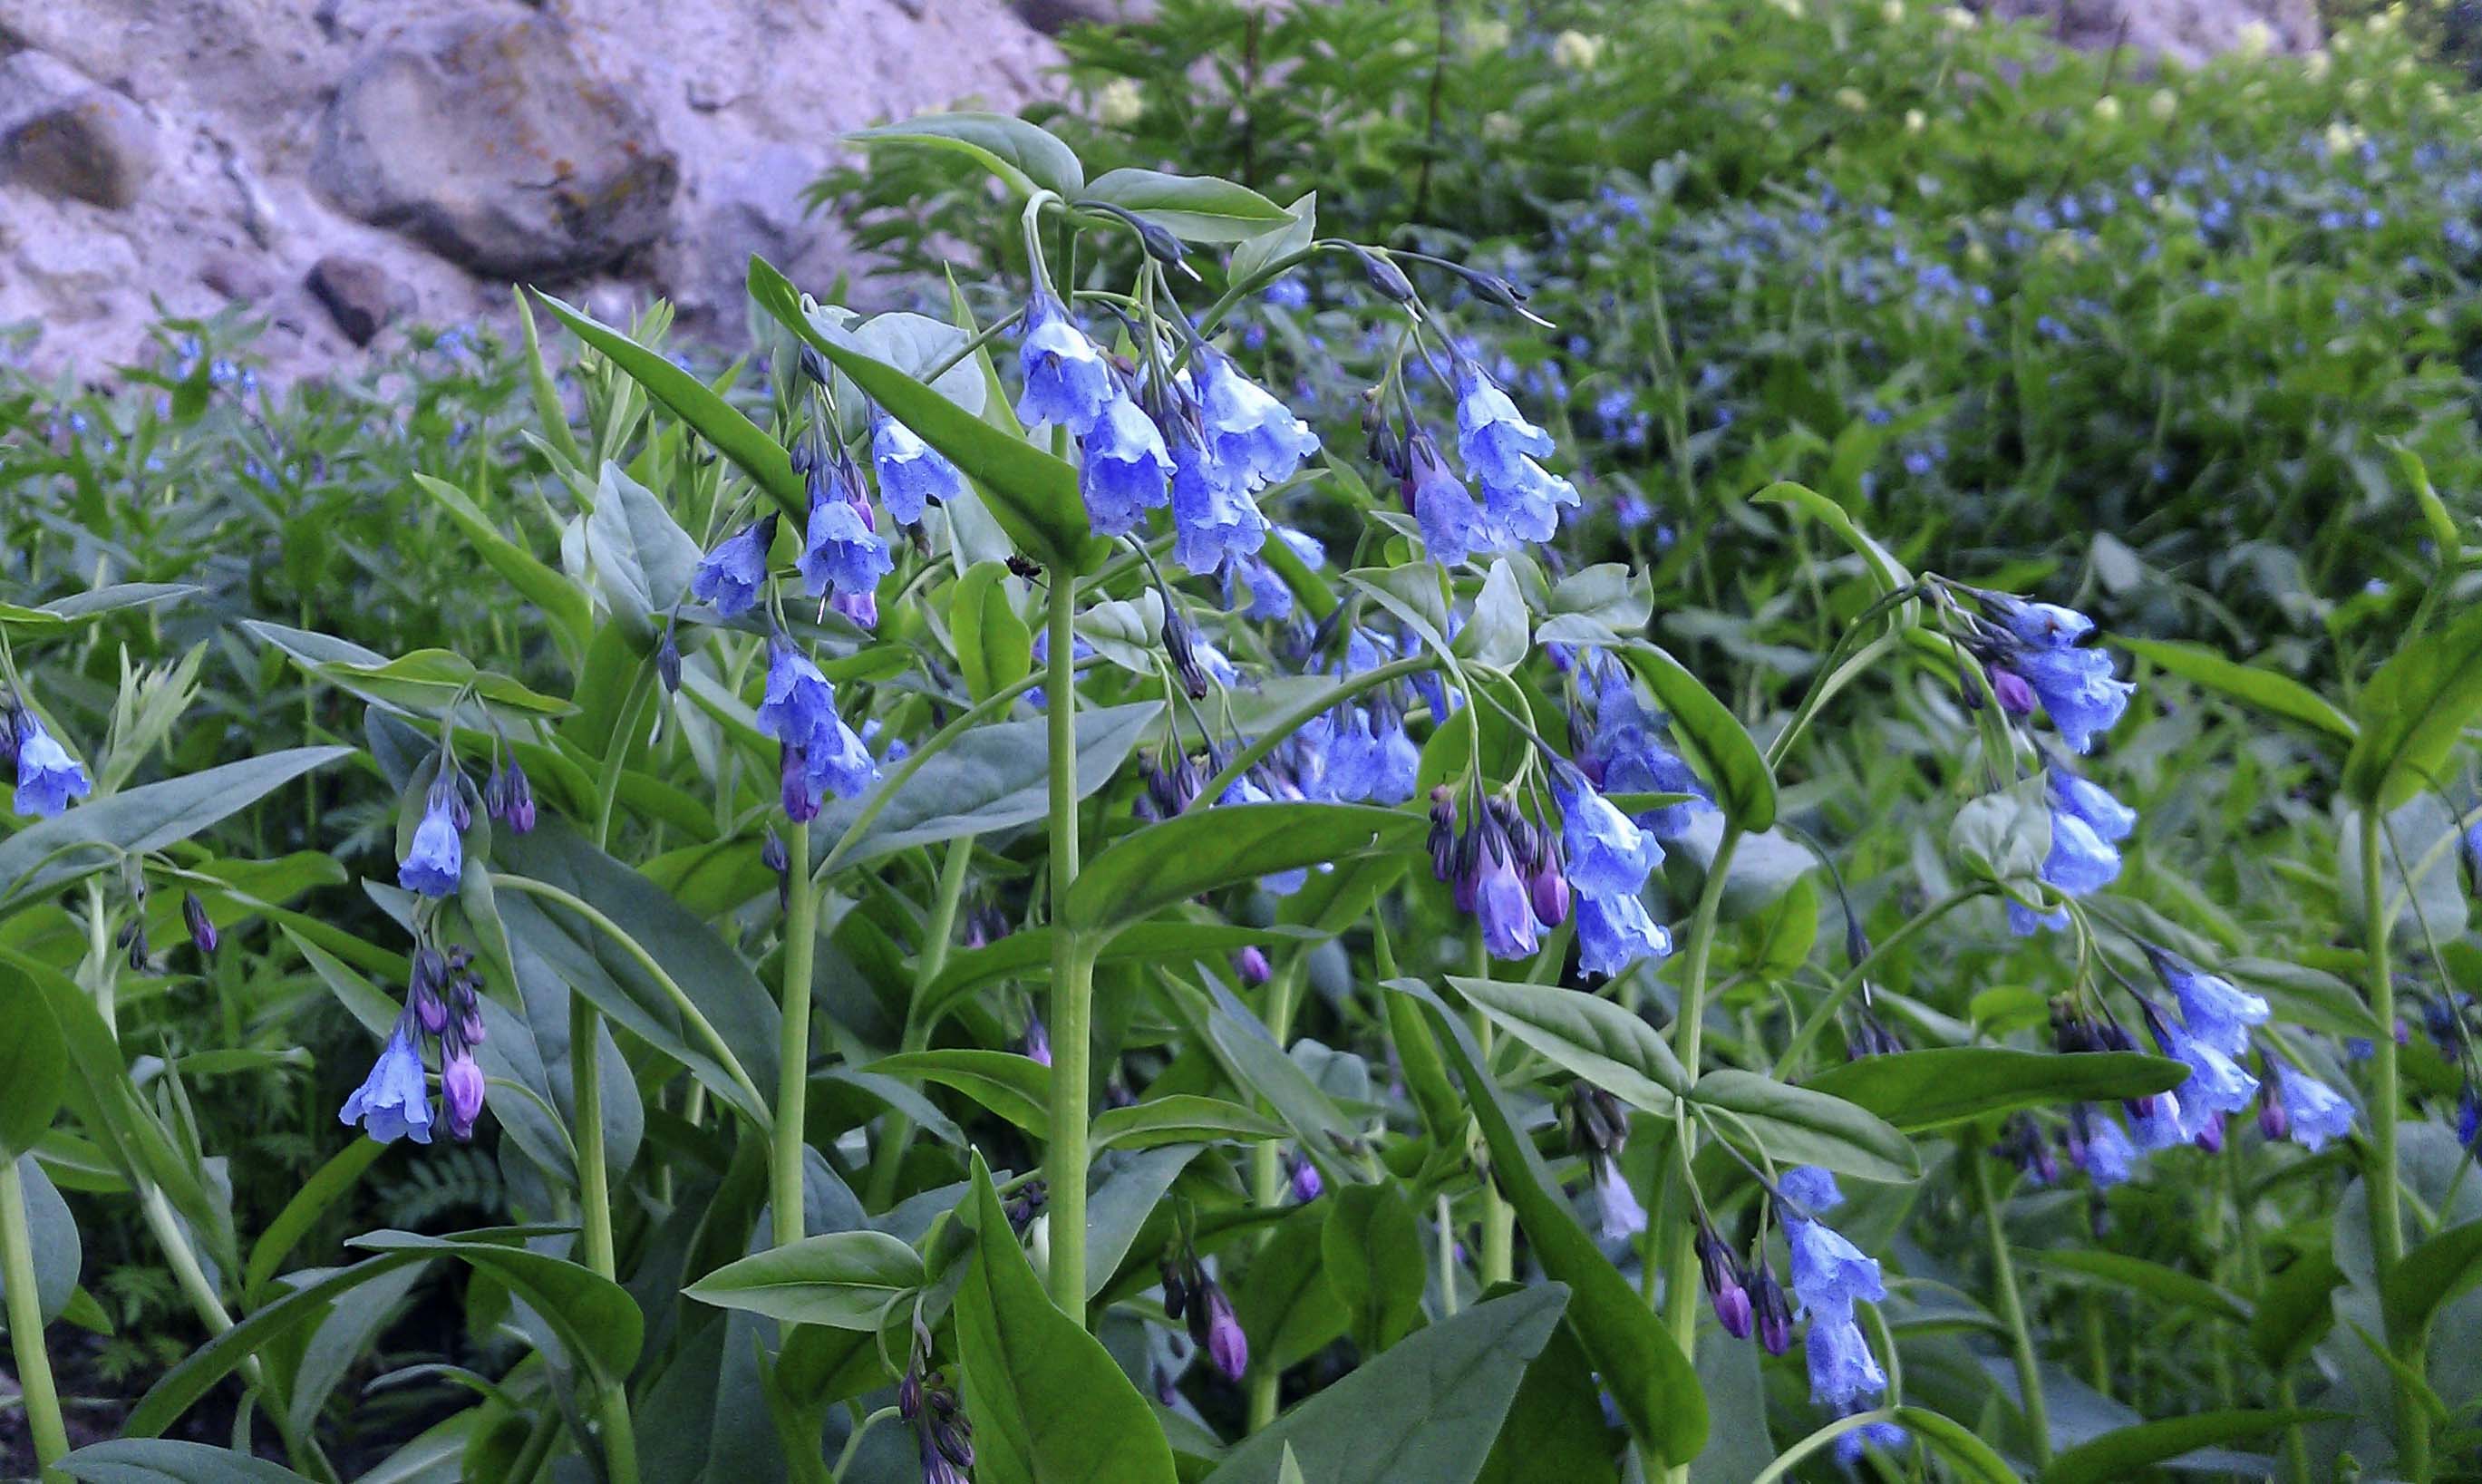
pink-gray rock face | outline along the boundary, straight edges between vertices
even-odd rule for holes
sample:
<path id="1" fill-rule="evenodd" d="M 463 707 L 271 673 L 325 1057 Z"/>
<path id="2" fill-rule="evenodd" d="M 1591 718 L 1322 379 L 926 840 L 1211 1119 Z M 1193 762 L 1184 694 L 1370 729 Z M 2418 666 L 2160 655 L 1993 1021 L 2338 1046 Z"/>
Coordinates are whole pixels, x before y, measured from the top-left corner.
<path id="1" fill-rule="evenodd" d="M 2306 53 L 2321 46 L 2323 35 L 2314 0 L 1997 0 L 1997 14 L 2044 23 L 2062 43 L 2092 51 L 2125 46 L 2142 66 L 2152 57 L 2165 57 L 2196 66 L 2222 53 L 2256 44 L 2282 53 Z"/>
<path id="2" fill-rule="evenodd" d="M 154 127 L 138 104 L 106 89 L 90 87 L 42 106 L 8 126 L 0 138 L 0 166 L 9 180 L 57 198 L 80 200 L 111 210 L 134 205 L 158 160 Z"/>
<path id="3" fill-rule="evenodd" d="M 347 74 L 323 120 L 311 178 L 316 187 L 352 217 L 404 233 L 476 275 L 506 278 L 566 278 L 605 266 L 656 240 L 669 225 L 680 170 L 643 103 L 582 62 L 561 21 L 541 14 L 465 16 L 413 29 L 367 53 Z"/>

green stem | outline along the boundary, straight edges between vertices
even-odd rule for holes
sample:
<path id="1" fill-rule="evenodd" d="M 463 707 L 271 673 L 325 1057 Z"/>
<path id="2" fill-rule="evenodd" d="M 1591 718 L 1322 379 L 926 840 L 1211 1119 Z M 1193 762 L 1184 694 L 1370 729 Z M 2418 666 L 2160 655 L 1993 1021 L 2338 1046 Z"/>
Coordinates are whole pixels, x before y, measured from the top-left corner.
<path id="1" fill-rule="evenodd" d="M 807 1071 L 813 965 L 820 888 L 805 875 L 801 864 L 808 861 L 808 823 L 791 823 L 785 839 L 792 886 L 784 924 L 779 1082 L 774 1105 L 773 1160 L 771 1194 L 774 1244 L 787 1245 L 805 1237 L 805 1167 Z"/>
<path id="2" fill-rule="evenodd" d="M 1061 921 L 1080 864 L 1075 767 L 1074 604 L 1073 576 L 1055 570 L 1050 590 L 1045 687 L 1048 743 L 1050 905 L 1053 921 L 1060 926 L 1054 948 L 1049 1034 L 1053 1053 L 1049 1145 L 1044 1170 L 1049 1206 L 1049 1286 L 1056 1306 L 1085 1324 L 1093 955 L 1084 939 Z"/>
<path id="3" fill-rule="evenodd" d="M 66 1484 L 66 1476 L 51 1468 L 69 1448 L 47 1348 L 35 1272 L 30 1223 L 16 1155 L 0 1149 L 0 1284 L 5 1284 L 7 1313 L 20 1389 L 37 1461 L 44 1484 Z"/>
<path id="4" fill-rule="evenodd" d="M 2009 1332 L 2023 1410 L 2037 1465 L 2047 1468 L 2052 1457 L 2047 1407 L 2000 1207 L 1991 1177 L 1992 1158 L 1961 1143 L 1958 1156 L 1971 1163 L 1997 1281 L 1999 1315 Z"/>
<path id="5" fill-rule="evenodd" d="M 600 1020 L 585 997 L 572 995 L 568 1005 L 569 1060 L 575 1125 L 575 1142 L 584 1252 L 587 1264 L 605 1279 L 617 1279 L 617 1259 L 613 1230 L 599 1073 Z"/>
<path id="6" fill-rule="evenodd" d="M 1265 1021 L 1279 1046 L 1287 1045 L 1297 991 L 1303 971 L 1303 959 L 1297 954 L 1289 956 L 1270 983 Z M 1281 1376 L 1270 1356 L 1259 1355 L 1250 1376 L 1248 1431 L 1254 1434 L 1274 1421 L 1279 1408 Z M 1253 1200 L 1260 1209 L 1274 1209 L 1281 1205 L 1284 1183 L 1280 1146 L 1275 1140 L 1260 1140 L 1253 1149 Z M 1272 1227 L 1259 1232 L 1255 1247 L 1263 1253 L 1274 1235 Z"/>
<path id="7" fill-rule="evenodd" d="M 937 981 L 946 963 L 974 846 L 972 836 L 961 836 L 951 842 L 939 877 L 937 897 L 925 929 L 925 943 L 915 970 L 912 1001 L 902 1032 L 901 1050 L 915 1051 L 927 1046 L 930 1025 L 917 1014 L 924 990 Z M 865 1195 L 866 1208 L 885 1210 L 891 1202 L 914 1126 L 912 1120 L 901 1111 L 889 1111 L 877 1148 Z"/>
<path id="8" fill-rule="evenodd" d="M 2376 1088 L 2369 1108 L 2372 1123 L 2371 1166 L 2365 1177 L 2374 1265 L 2384 1279 L 2403 1258 L 2404 1244 L 2398 1159 L 2399 1049 L 2394 1037 L 2395 1011 L 2390 947 L 2393 913 L 2389 910 L 2382 877 L 2384 816 L 2376 808 L 2367 808 L 2361 818 L 2361 851 L 2367 960 L 2367 992 L 2378 1031 L 2374 1040 Z M 2429 1418 L 2411 1388 L 2397 1387 L 2398 1471 L 2416 1484 L 2426 1484 L 2431 1476 Z M 2398 1359 L 2418 1373 L 2425 1360 L 2418 1349 L 2401 1345 Z"/>
<path id="9" fill-rule="evenodd" d="M 595 1382 L 599 1414 L 596 1428 L 604 1458 L 609 1484 L 638 1484 L 639 1469 L 634 1427 L 623 1384 L 617 1378 L 600 1378 Z"/>
<path id="10" fill-rule="evenodd" d="M 1684 954 L 1683 977 L 1675 1030 L 1675 1049 L 1691 1085 L 1699 1075 L 1708 961 L 1723 891 L 1742 833 L 1737 823 L 1726 821 L 1693 914 Z M 1677 1220 L 1673 1224 L 1665 1306 L 1670 1329 L 1684 1357 L 1695 1357 L 1696 1319 L 1701 1285 L 1694 1246 L 1694 1223 Z M 1678 1126 L 1679 1155 L 1685 1166 L 1694 1155 L 1695 1125 L 1684 1118 Z M 1684 1461 L 1667 1473 L 1673 1484 L 1685 1484 L 1689 1468 Z"/>
<path id="11" fill-rule="evenodd" d="M 540 1472 L 562 1430 L 564 1417 L 558 1407 L 548 1406 L 537 1414 L 506 1476 L 508 1484 L 531 1484 Z"/>
<path id="12" fill-rule="evenodd" d="M 1977 884 L 1947 894 L 1897 928 L 1885 941 L 1877 944 L 1838 981 L 1826 997 L 1804 1019 L 1775 1066 L 1773 1074 L 1780 1080 L 1788 1077 L 1795 1066 L 1847 999 L 1855 993 L 1875 967 L 1916 935 L 1952 910 L 1992 890 L 1988 884 Z"/>

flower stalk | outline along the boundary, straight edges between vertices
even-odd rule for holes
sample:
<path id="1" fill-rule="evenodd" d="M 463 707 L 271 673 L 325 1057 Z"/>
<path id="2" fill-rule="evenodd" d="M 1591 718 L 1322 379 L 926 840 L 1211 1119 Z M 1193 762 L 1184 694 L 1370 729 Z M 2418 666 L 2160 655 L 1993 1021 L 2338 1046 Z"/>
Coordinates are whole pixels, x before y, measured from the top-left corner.
<path id="1" fill-rule="evenodd" d="M 1049 1289 L 1056 1306 L 1085 1324 L 1087 1182 L 1090 1153 L 1088 1120 L 1092 1046 L 1093 952 L 1081 937 L 1062 926 L 1053 952 L 1050 1027 L 1053 1053 L 1049 1142 L 1045 1170 L 1049 1207 Z M 1048 737 L 1049 857 L 1051 913 L 1060 924 L 1079 866 L 1079 836 L 1075 766 L 1074 578 L 1055 570 L 1050 585 L 1045 693 Z"/>
<path id="2" fill-rule="evenodd" d="M 14 1153 L 0 1149 L 0 1284 L 4 1284 L 13 1356 L 27 1421 L 43 1484 L 65 1484 L 66 1477 L 52 1467 L 68 1449 L 63 1415 L 47 1350 L 34 1264 L 31 1232 L 22 1178 Z"/>

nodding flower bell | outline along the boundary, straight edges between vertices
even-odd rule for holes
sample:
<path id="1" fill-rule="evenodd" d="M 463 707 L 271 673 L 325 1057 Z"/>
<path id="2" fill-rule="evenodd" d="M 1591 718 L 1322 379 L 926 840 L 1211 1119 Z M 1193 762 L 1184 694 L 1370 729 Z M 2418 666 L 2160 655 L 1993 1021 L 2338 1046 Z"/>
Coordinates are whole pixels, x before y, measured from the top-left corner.
<path id="1" fill-rule="evenodd" d="M 1627 1114 L 1617 1099 L 1603 1090 L 1582 1081 L 1573 1084 L 1562 1108 L 1562 1118 L 1571 1147 L 1585 1154 L 1599 1212 L 1601 1235 L 1607 1240 L 1624 1240 L 1648 1229 L 1647 1215 L 1621 1168 L 1620 1158 L 1628 1135 Z"/>
<path id="2" fill-rule="evenodd" d="M 1486 511 L 1499 545 L 1548 540 L 1557 530 L 1559 507 L 1577 507 L 1580 498 L 1570 482 L 1545 472 L 1536 461 L 1550 456 L 1554 446 L 1548 435 L 1525 419 L 1505 393 L 1472 361 L 1458 356 L 1451 369 L 1457 392 L 1458 447 L 1466 466 L 1484 488 Z"/>
<path id="3" fill-rule="evenodd" d="M 891 519 L 903 526 L 920 522 L 928 506 L 946 503 L 964 493 L 965 487 L 962 471 L 907 427 L 880 411 L 872 423 L 872 460 L 882 500 Z"/>
<path id="4" fill-rule="evenodd" d="M 1492 547 L 1482 509 L 1473 499 L 1463 481 L 1448 467 L 1435 440 L 1427 432 L 1417 432 L 1405 445 L 1401 490 L 1418 524 L 1430 559 L 1444 566 L 1455 566 Z"/>
<path id="5" fill-rule="evenodd" d="M 1046 1027 L 1039 1016 L 1029 1012 L 1026 1029 L 1020 1044 L 1022 1054 L 1046 1068 L 1052 1065 L 1052 1054 Z"/>
<path id="6" fill-rule="evenodd" d="M 2323 1082 L 2278 1059 L 2274 1064 L 2274 1081 L 2260 1104 L 2260 1127 L 2269 1139 L 2290 1138 L 2314 1153 L 2329 1142 L 2348 1135 L 2357 1117 L 2352 1103 Z M 2277 1126 L 2269 1127 L 2270 1114 Z"/>
<path id="7" fill-rule="evenodd" d="M 443 755 L 441 771 L 427 792 L 425 808 L 398 870 L 399 887 L 432 898 L 443 898 L 457 891 L 462 873 L 462 832 L 471 814 L 461 797 L 462 781 L 452 760 Z"/>
<path id="8" fill-rule="evenodd" d="M 1199 1328 L 1196 1316 L 1202 1312 L 1204 1315 L 1204 1338 L 1201 1341 L 1217 1369 L 1229 1381 L 1238 1382 L 1248 1368 L 1249 1349 L 1247 1338 L 1224 1290 L 1211 1280 L 1207 1280 L 1195 1307 L 1191 1310 L 1193 1333 Z"/>
<path id="9" fill-rule="evenodd" d="M 402 1017 L 360 1087 L 350 1096 L 340 1110 L 340 1121 L 349 1126 L 360 1123 L 371 1137 L 384 1144 L 405 1136 L 428 1145 L 433 1117 L 428 1099 L 424 1069 L 409 1022 Z"/>
<path id="10" fill-rule="evenodd" d="M 1251 495 L 1243 476 L 1217 462 L 1183 420 L 1175 427 L 1171 502 L 1175 529 L 1175 560 L 1190 572 L 1202 575 L 1216 571 L 1227 560 L 1254 555 L 1263 547 L 1270 525 Z"/>
<path id="11" fill-rule="evenodd" d="M 804 549 L 798 561 L 807 594 L 813 596 L 836 596 L 838 609 L 867 627 L 876 621 L 875 596 L 879 580 L 893 570 L 893 554 L 875 529 L 875 522 L 856 468 L 838 453 L 826 476 L 815 468 L 808 478 L 810 499 Z"/>
<path id="12" fill-rule="evenodd" d="M 1095 536 L 1117 537 L 1136 530 L 1149 511 L 1163 508 L 1170 500 L 1175 465 L 1158 428 L 1133 398 L 1117 389 L 1083 440 L 1080 490 Z"/>
<path id="13" fill-rule="evenodd" d="M 470 1051 L 461 1048 L 444 1051 L 441 1070 L 442 1109 L 449 1133 L 461 1140 L 470 1140 L 485 1101 L 486 1086 L 484 1075 Z"/>
<path id="14" fill-rule="evenodd" d="M 2238 1058 L 2248 1051 L 2252 1028 L 2268 1021 L 2272 1009 L 2263 997 L 2240 990 L 2222 977 L 2205 972 L 2168 950 L 2148 943 L 2146 951 L 2160 979 L 2172 990 L 2179 1007 L 2182 1025 L 2190 1037 L 2231 1057 Z"/>
<path id="15" fill-rule="evenodd" d="M 693 596 L 712 604 L 720 616 L 730 620 L 754 608 L 768 576 L 768 554 L 777 531 L 778 517 L 771 513 L 721 543 L 701 559 L 693 572 L 691 587 Z"/>
<path id="16" fill-rule="evenodd" d="M 1030 428 L 1045 424 L 1060 424 L 1081 437 L 1091 433 L 1114 392 L 1111 371 L 1098 351 L 1073 324 L 1060 302 L 1048 289 L 1037 287 L 1022 319 L 1018 360 L 1024 386 L 1016 409 L 1020 422 Z"/>
<path id="17" fill-rule="evenodd" d="M 23 816 L 51 817 L 63 813 L 71 799 L 88 797 L 92 785 L 84 769 L 48 731 L 40 716 L 20 702 L 13 707 L 8 723 L 10 754 L 15 770 L 14 809 Z"/>
<path id="18" fill-rule="evenodd" d="M 835 714 L 833 688 L 813 663 L 785 637 L 779 635 L 770 642 L 770 664 L 764 697 L 755 716 L 760 726 L 778 740 L 781 749 L 782 801 L 788 816 L 800 822 L 816 816 L 826 793 L 847 798 L 861 792 L 880 777 L 878 766 L 858 733 Z"/>
<path id="19" fill-rule="evenodd" d="M 1457 844 L 1458 870 L 1452 884 L 1457 906 L 1479 918 L 1487 952 L 1504 960 L 1529 958 L 1539 949 L 1538 920 L 1517 843 L 1511 836 L 1507 821 L 1518 818 L 1503 800 L 1487 802 Z"/>
<path id="20" fill-rule="evenodd" d="M 1228 475 L 1253 490 L 1287 480 L 1321 444 L 1317 435 L 1279 400 L 1241 374 L 1227 357 L 1203 345 L 1196 353 L 1203 440 L 1206 451 Z"/>

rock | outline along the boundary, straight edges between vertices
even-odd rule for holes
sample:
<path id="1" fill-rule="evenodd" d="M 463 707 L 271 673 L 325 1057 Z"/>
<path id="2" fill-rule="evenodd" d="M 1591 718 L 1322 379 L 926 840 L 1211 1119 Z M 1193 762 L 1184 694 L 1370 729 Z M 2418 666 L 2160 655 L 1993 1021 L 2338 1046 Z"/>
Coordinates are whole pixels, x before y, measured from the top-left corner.
<path id="1" fill-rule="evenodd" d="M 1106 24 L 1151 19 L 1156 11 L 1154 0 L 1016 0 L 1016 9 L 1024 22 L 1046 35 L 1056 35 L 1073 25 L 1084 23 Z"/>
<path id="2" fill-rule="evenodd" d="M 314 185 L 351 216 L 404 232 L 473 272 L 508 278 L 571 276 L 602 267 L 657 239 L 669 225 L 680 169 L 645 106 L 594 72 L 572 47 L 567 25 L 546 15 L 463 16 L 416 28 L 382 43 L 351 67 L 326 115 L 311 175 Z"/>
<path id="3" fill-rule="evenodd" d="M 56 197 L 118 210 L 134 205 L 157 164 L 159 152 L 153 124 L 136 102 L 107 89 L 92 87 L 40 107 L 11 124 L 0 142 L 0 158 L 10 179 Z"/>
<path id="4" fill-rule="evenodd" d="M 398 287 L 381 266 L 366 258 L 331 253 L 315 263 L 304 283 L 328 310 L 341 331 L 357 346 L 366 346 L 399 311 L 401 301 Z"/>
<path id="5" fill-rule="evenodd" d="M 208 254 L 200 264 L 198 275 L 201 283 L 226 299 L 247 305 L 256 304 L 272 298 L 277 288 L 275 277 L 257 260 L 243 253 L 231 252 L 216 252 Z"/>
<path id="6" fill-rule="evenodd" d="M 2152 0 L 1996 0 L 1995 13 L 2011 18 L 2028 18 L 2046 24 L 2057 41 L 2085 50 L 2126 49 L 2141 69 L 2157 57 L 2166 57 L 2196 67 L 2222 52 L 2262 50 L 2298 54 L 2318 49 L 2323 31 L 2313 0 L 2187 0 L 2174 5 Z"/>

